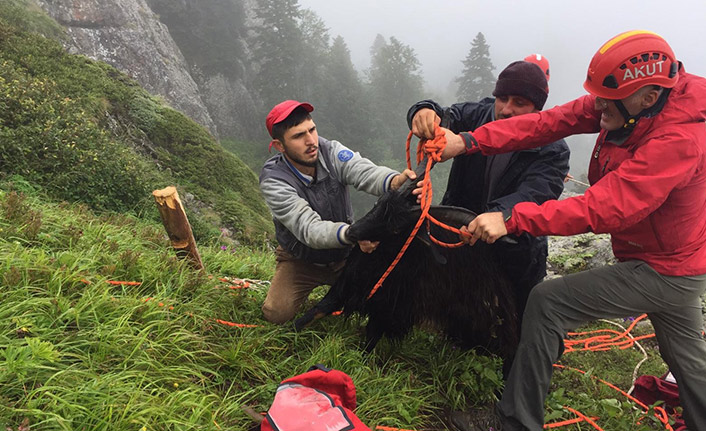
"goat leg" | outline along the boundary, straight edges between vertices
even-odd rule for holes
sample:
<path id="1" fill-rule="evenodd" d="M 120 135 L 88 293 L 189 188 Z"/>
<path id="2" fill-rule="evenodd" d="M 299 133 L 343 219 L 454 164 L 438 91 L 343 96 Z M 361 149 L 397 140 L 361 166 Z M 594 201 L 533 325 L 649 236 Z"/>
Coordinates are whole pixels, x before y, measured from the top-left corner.
<path id="1" fill-rule="evenodd" d="M 337 292 L 342 288 L 336 284 L 334 284 L 323 298 L 313 307 L 307 311 L 299 318 L 294 321 L 294 327 L 295 331 L 299 331 L 319 319 L 331 314 L 336 311 L 341 309 L 343 305 L 343 300 Z"/>
<path id="2" fill-rule="evenodd" d="M 364 353 L 371 354 L 377 344 L 381 339 L 383 335 L 383 329 L 378 322 L 371 318 L 370 318 L 366 327 L 366 339 L 363 347 Z"/>
<path id="3" fill-rule="evenodd" d="M 315 306 L 307 311 L 299 318 L 294 321 L 294 330 L 298 332 L 308 326 L 315 321 L 328 315 L 318 310 Z"/>

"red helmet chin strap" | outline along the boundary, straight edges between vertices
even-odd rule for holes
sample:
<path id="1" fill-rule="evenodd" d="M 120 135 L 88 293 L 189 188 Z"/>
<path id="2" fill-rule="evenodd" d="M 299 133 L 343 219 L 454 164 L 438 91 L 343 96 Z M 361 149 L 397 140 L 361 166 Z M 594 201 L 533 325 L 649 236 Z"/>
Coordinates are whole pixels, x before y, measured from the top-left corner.
<path id="1" fill-rule="evenodd" d="M 636 125 L 639 119 L 643 117 L 650 117 L 655 115 L 662 110 L 663 107 L 672 88 L 663 88 L 661 93 L 656 103 L 650 107 L 644 109 L 635 115 L 631 115 L 621 100 L 613 100 L 614 103 L 625 121 L 623 128 L 631 131 Z"/>
<path id="2" fill-rule="evenodd" d="M 632 129 L 637 124 L 637 120 L 641 117 L 644 110 L 634 116 L 630 115 L 627 109 L 621 100 L 614 100 L 613 102 L 624 119 L 626 121 L 622 128 L 628 129 Z"/>

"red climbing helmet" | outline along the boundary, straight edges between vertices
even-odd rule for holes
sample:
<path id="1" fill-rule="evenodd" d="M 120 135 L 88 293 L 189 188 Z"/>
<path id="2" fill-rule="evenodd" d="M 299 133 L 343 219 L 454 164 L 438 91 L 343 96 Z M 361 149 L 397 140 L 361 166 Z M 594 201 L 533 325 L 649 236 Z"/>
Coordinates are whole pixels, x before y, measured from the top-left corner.
<path id="1" fill-rule="evenodd" d="M 549 63 L 547 58 L 540 54 L 531 54 L 524 58 L 524 61 L 530 62 L 535 64 L 540 67 L 545 74 L 548 83 L 550 77 Z"/>
<path id="2" fill-rule="evenodd" d="M 593 57 L 589 66 L 584 87 L 589 93 L 602 98 L 615 100 L 625 98 L 644 86 L 651 85 L 656 85 L 667 88 L 672 88 L 678 80 L 678 63 L 671 48 L 662 37 L 652 32 L 641 30 L 634 30 L 619 34 L 604 44 Z"/>

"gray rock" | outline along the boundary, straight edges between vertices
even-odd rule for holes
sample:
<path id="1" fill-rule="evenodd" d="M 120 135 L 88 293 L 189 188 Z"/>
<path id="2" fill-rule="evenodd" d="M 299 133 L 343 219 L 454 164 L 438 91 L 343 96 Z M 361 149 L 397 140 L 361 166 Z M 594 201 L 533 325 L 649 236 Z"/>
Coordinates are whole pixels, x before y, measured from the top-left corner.
<path id="1" fill-rule="evenodd" d="M 39 4 L 58 22 L 66 27 L 69 38 L 67 49 L 72 53 L 85 55 L 90 58 L 108 63 L 131 77 L 152 94 L 161 96 L 172 106 L 208 129 L 216 137 L 217 129 L 200 95 L 198 86 L 190 74 L 188 65 L 165 25 L 161 23 L 144 0 L 115 0 L 108 2 L 93 0 L 38 0 Z"/>
<path id="2" fill-rule="evenodd" d="M 610 243 L 610 234 L 601 234 L 586 233 L 567 237 L 552 236 L 548 237 L 549 253 L 547 264 L 547 277 L 549 278 L 612 264 L 616 262 Z M 576 193 L 564 192 L 560 199 L 579 195 Z"/>

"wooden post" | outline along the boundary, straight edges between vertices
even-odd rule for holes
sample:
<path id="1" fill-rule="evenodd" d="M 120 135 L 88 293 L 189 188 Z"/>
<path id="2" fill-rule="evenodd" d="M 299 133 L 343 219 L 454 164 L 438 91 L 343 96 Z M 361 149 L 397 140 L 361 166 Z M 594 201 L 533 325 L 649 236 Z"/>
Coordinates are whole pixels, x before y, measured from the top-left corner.
<path id="1" fill-rule="evenodd" d="M 175 187 L 170 186 L 163 189 L 153 191 L 153 195 L 156 203 L 163 223 L 173 247 L 176 251 L 177 256 L 181 258 L 188 258 L 193 267 L 200 270 L 205 270 L 195 242 L 191 228 Z"/>

